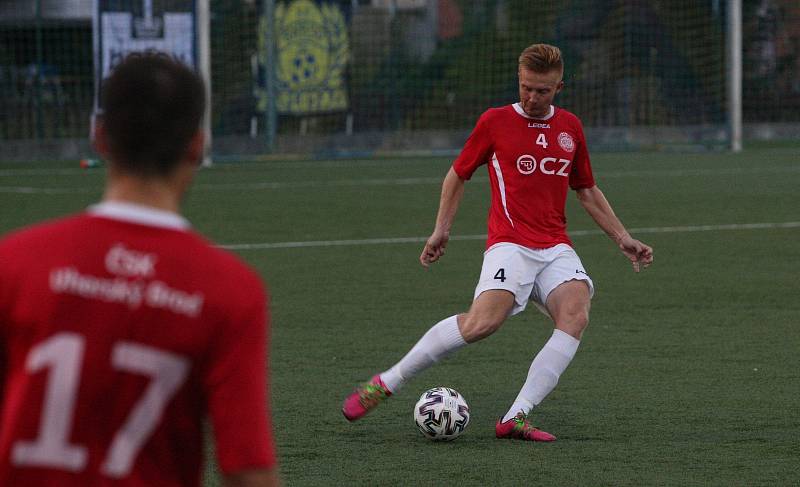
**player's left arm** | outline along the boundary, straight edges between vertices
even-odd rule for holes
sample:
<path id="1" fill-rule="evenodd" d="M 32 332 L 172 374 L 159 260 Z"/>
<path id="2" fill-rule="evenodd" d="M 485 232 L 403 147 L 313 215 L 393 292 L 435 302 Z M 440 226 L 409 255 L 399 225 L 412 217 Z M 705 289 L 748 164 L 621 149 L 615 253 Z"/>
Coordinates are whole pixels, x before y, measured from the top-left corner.
<path id="1" fill-rule="evenodd" d="M 631 262 L 635 272 L 639 272 L 641 268 L 647 268 L 653 261 L 653 249 L 649 246 L 631 236 L 614 212 L 610 204 L 597 185 L 586 188 L 575 189 L 578 199 L 583 207 L 600 227 L 619 247 L 622 252 Z"/>

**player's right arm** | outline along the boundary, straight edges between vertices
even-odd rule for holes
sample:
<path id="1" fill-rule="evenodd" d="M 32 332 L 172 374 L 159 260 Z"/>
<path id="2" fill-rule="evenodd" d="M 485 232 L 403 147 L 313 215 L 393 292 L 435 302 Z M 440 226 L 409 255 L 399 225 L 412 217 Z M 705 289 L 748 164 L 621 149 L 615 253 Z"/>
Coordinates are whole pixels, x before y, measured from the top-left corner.
<path id="1" fill-rule="evenodd" d="M 451 167 L 443 181 L 439 207 L 434 230 L 432 234 L 427 241 L 420 256 L 420 263 L 426 268 L 432 263 L 437 261 L 440 257 L 444 255 L 449 238 L 449 232 L 456 214 L 464 192 L 465 181 L 459 177 L 455 170 Z"/>
<path id="2" fill-rule="evenodd" d="M 439 207 L 434 230 L 425 245 L 419 259 L 421 264 L 427 268 L 431 263 L 435 262 L 443 255 L 449 239 L 450 230 L 464 192 L 464 185 L 478 167 L 486 163 L 491 154 L 493 145 L 491 131 L 489 127 L 489 110 L 480 117 L 457 159 L 454 162 L 443 181 Z"/>

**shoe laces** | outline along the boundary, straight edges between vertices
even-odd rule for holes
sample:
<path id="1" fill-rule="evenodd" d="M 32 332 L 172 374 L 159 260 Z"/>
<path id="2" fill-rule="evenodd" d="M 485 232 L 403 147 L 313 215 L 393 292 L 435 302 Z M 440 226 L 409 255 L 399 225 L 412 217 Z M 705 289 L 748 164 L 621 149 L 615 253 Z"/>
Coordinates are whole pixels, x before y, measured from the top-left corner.
<path id="1" fill-rule="evenodd" d="M 363 385 L 359 390 L 359 396 L 361 405 L 368 409 L 373 407 L 385 399 L 388 395 L 387 390 L 379 384 L 371 382 Z"/>
<path id="2" fill-rule="evenodd" d="M 534 427 L 530 422 L 527 416 L 528 415 L 521 411 L 512 419 L 515 422 L 514 431 L 525 436 L 534 431 L 538 430 L 538 428 Z"/>

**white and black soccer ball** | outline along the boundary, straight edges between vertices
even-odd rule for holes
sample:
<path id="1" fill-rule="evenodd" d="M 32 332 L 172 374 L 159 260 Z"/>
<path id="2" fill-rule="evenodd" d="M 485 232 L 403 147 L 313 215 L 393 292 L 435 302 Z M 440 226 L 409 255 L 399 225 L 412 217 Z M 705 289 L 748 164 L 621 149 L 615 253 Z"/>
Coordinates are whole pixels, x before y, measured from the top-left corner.
<path id="1" fill-rule="evenodd" d="M 414 421 L 421 433 L 427 438 L 434 441 L 450 441 L 455 439 L 463 433 L 469 423 L 470 417 L 469 407 L 462 395 L 452 388 L 444 387 L 436 387 L 423 393 L 414 408 Z"/>

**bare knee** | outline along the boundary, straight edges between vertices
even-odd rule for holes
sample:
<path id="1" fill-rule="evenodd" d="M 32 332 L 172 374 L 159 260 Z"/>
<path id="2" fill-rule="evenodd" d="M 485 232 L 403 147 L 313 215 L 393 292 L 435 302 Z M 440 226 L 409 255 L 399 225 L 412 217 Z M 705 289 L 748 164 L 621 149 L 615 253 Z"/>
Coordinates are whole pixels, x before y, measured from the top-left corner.
<path id="1" fill-rule="evenodd" d="M 514 304 L 514 295 L 506 290 L 488 290 L 483 292 L 474 300 L 469 312 L 458 316 L 459 329 L 465 341 L 471 343 L 486 337 L 498 330 L 511 312 Z"/>
<path id="2" fill-rule="evenodd" d="M 581 338 L 582 334 L 589 324 L 589 311 L 588 306 L 576 306 L 562 311 L 558 317 L 554 317 L 556 328 L 572 336 L 577 339 Z"/>
<path id="3" fill-rule="evenodd" d="M 491 317 L 471 312 L 465 314 L 459 315 L 458 319 L 459 329 L 465 341 L 471 343 L 480 340 L 489 336 L 499 329 L 504 322 L 504 318 Z"/>
<path id="4" fill-rule="evenodd" d="M 587 283 L 583 281 L 573 280 L 561 284 L 551 292 L 547 299 L 547 309 L 554 321 L 556 328 L 576 338 L 580 339 L 589 322 L 590 297 L 590 291 Z"/>

